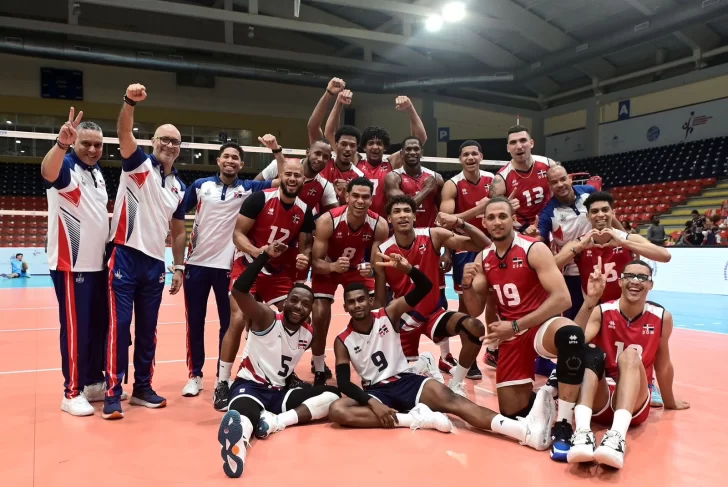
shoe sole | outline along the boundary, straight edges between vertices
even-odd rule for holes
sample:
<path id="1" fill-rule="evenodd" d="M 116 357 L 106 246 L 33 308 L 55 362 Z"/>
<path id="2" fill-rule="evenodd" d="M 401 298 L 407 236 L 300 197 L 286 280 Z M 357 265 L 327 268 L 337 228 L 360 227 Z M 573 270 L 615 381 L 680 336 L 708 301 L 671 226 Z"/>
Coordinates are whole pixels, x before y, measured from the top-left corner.
<path id="1" fill-rule="evenodd" d="M 93 407 L 89 412 L 81 414 L 75 414 L 70 411 L 70 408 L 67 408 L 62 405 L 61 410 L 73 416 L 78 417 L 92 416 L 94 413 Z"/>
<path id="2" fill-rule="evenodd" d="M 182 395 L 184 397 L 195 397 L 199 395 L 201 391 L 201 390 L 195 393 L 187 393 L 183 392 Z"/>
<path id="3" fill-rule="evenodd" d="M 482 372 L 478 374 L 466 374 L 466 379 L 477 380 L 479 380 L 483 378 Z"/>
<path id="4" fill-rule="evenodd" d="M 109 414 L 105 413 L 102 412 L 102 419 L 109 420 L 117 420 L 125 418 L 123 412 L 117 411 L 113 412 Z"/>
<path id="5" fill-rule="evenodd" d="M 550 453 L 550 457 L 553 461 L 562 463 L 566 463 L 567 461 L 569 449 L 563 450 L 565 449 L 557 449 L 555 445 L 552 445 Z"/>
<path id="6" fill-rule="evenodd" d="M 221 446 L 221 456 L 223 460 L 223 469 L 226 475 L 231 478 L 238 478 L 242 475 L 244 468 L 244 461 L 232 450 L 239 443 L 243 436 L 241 420 L 240 414 L 236 411 L 229 411 L 224 416 L 218 431 L 218 440 Z M 234 473 L 230 467 L 229 460 L 232 460 L 238 467 Z M 230 448 L 226 447 L 229 443 Z"/>
<path id="7" fill-rule="evenodd" d="M 590 463 L 594 461 L 594 452 L 593 448 L 590 452 L 588 448 L 583 449 L 576 447 L 572 447 L 567 455 L 567 462 L 571 464 L 582 463 Z"/>
<path id="8" fill-rule="evenodd" d="M 162 401 L 162 402 L 157 404 L 145 401 L 136 397 L 132 396 L 129 401 L 129 405 L 136 405 L 154 409 L 157 408 L 162 408 L 166 407 L 166 400 Z"/>
<path id="9" fill-rule="evenodd" d="M 601 453 L 598 447 L 594 455 L 594 459 L 598 464 L 605 465 L 611 467 L 615 469 L 621 469 L 623 466 L 623 462 L 624 461 L 620 462 L 612 456 L 607 453 Z"/>
<path id="10" fill-rule="evenodd" d="M 546 402 L 545 406 L 549 412 L 545 425 L 546 425 L 542 434 L 542 440 L 539 444 L 539 448 L 536 448 L 537 451 L 542 451 L 546 450 L 550 447 L 551 441 L 550 430 L 555 414 L 555 403 L 552 398 L 550 394 L 544 394 L 546 397 Z"/>

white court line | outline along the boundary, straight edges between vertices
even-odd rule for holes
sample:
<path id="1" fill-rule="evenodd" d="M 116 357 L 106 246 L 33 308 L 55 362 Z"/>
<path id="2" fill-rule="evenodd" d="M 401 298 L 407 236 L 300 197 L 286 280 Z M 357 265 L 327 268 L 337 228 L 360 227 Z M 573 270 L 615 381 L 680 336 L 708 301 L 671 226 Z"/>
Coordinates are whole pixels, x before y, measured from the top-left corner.
<path id="1" fill-rule="evenodd" d="M 44 307 L 28 307 L 6 308 L 0 308 L 0 311 L 5 311 L 28 310 L 41 310 L 54 309 L 58 309 L 58 308 L 57 304 L 56 306 Z M 178 304 L 174 303 L 163 303 L 159 306 L 178 306 Z"/>

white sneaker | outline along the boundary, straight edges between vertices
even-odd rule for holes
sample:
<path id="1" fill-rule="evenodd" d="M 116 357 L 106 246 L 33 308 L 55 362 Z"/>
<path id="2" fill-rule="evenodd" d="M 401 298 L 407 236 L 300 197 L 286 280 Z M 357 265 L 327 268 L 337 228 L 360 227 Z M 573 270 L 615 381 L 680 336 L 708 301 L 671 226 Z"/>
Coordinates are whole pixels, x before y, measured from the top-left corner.
<path id="1" fill-rule="evenodd" d="M 225 474 L 231 478 L 239 478 L 243 473 L 247 450 L 243 422 L 240 414 L 236 411 L 228 411 L 222 419 L 218 432 L 218 441 L 221 446 L 221 455 L 223 459 L 223 469 Z"/>
<path id="2" fill-rule="evenodd" d="M 64 411 L 74 416 L 89 416 L 94 414 L 94 409 L 83 394 L 79 394 L 79 395 L 71 399 L 64 397 L 62 401 L 61 408 Z"/>
<path id="3" fill-rule="evenodd" d="M 594 460 L 600 464 L 607 465 L 617 469 L 622 469 L 624 462 L 624 457 L 626 449 L 626 443 L 619 432 L 612 430 L 608 430 L 601 442 L 599 447 L 594 451 Z"/>
<path id="4" fill-rule="evenodd" d="M 453 383 L 452 379 L 448 385 L 448 386 L 454 393 L 463 397 L 467 399 L 468 395 L 466 390 L 464 386 L 464 382 L 453 384 Z"/>
<path id="5" fill-rule="evenodd" d="M 518 418 L 519 421 L 525 423 L 526 429 L 525 439 L 521 444 L 534 448 L 535 450 L 542 451 L 549 448 L 551 441 L 550 429 L 555 415 L 555 403 L 550 393 L 544 389 L 540 389 L 537 393 L 533 406 L 531 410 L 526 418 Z"/>
<path id="6" fill-rule="evenodd" d="M 414 420 L 411 426 L 411 430 L 422 429 L 435 429 L 441 432 L 449 433 L 454 432 L 454 427 L 449 418 L 443 413 L 433 411 L 423 403 L 418 403 L 409 413 L 413 418 Z"/>
<path id="7" fill-rule="evenodd" d="M 86 398 L 88 402 L 99 402 L 104 401 L 105 397 L 106 390 L 106 386 L 104 382 L 99 382 L 94 384 L 88 385 L 84 387 L 83 394 Z M 128 399 L 129 395 L 127 392 L 122 392 L 121 396 L 121 400 L 123 401 Z"/>
<path id="8" fill-rule="evenodd" d="M 264 439 L 274 433 L 279 432 L 286 428 L 282 422 L 280 422 L 278 416 L 268 411 L 264 410 L 261 414 L 258 424 L 255 430 L 255 436 L 260 439 Z"/>
<path id="9" fill-rule="evenodd" d="M 426 352 L 419 355 L 419 357 L 428 365 L 423 374 L 433 379 L 441 383 L 441 384 L 445 384 L 444 378 L 437 365 L 433 354 L 429 352 Z"/>
<path id="10" fill-rule="evenodd" d="M 595 446 L 596 440 L 593 432 L 589 429 L 582 429 L 575 432 L 571 439 L 572 445 L 567 454 L 567 463 L 589 463 L 594 461 Z"/>
<path id="11" fill-rule="evenodd" d="M 182 395 L 186 397 L 190 397 L 197 396 L 203 389 L 203 378 L 198 376 L 190 378 L 183 389 Z"/>

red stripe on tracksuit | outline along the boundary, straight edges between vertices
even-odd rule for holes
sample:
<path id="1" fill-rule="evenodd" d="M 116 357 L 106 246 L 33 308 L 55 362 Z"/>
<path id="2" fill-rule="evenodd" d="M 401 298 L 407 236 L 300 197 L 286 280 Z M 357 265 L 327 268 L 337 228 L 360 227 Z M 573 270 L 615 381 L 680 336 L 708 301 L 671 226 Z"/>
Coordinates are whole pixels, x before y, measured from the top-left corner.
<path id="1" fill-rule="evenodd" d="M 80 390 L 78 363 L 78 326 L 75 301 L 74 277 L 72 272 L 65 272 L 65 296 L 66 318 L 66 332 L 69 366 L 69 383 L 68 388 L 71 392 L 66 395 L 70 399 L 80 394 Z"/>
<path id="2" fill-rule="evenodd" d="M 188 309 L 188 304 L 186 286 L 183 285 L 183 294 L 185 309 L 186 337 L 186 363 L 188 368 L 189 374 L 190 379 L 194 377 L 193 368 L 194 370 L 192 359 L 192 351 L 191 336 L 189 316 Z"/>
<path id="3" fill-rule="evenodd" d="M 117 371 L 116 342 L 118 334 L 118 324 L 116 300 L 113 288 L 113 283 L 114 275 L 113 271 L 115 262 L 116 248 L 114 248 L 111 254 L 108 264 L 108 289 L 109 311 L 109 326 L 107 342 L 107 369 L 109 373 L 107 375 L 109 383 L 107 387 L 106 396 L 113 397 L 113 389 L 119 382 L 115 379 L 118 373 Z"/>

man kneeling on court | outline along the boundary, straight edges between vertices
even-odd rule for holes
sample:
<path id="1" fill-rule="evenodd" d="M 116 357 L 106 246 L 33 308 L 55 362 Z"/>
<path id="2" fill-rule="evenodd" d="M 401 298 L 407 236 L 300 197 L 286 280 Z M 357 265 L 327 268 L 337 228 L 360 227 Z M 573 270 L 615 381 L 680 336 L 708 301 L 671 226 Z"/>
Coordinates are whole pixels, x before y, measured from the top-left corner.
<path id="1" fill-rule="evenodd" d="M 550 423 L 553 399 L 545 389 L 540 390 L 528 417 L 513 420 L 477 405 L 435 380 L 413 373 L 405 357 L 400 340 L 400 317 L 422 299 L 432 288 L 432 283 L 424 273 L 412 266 L 401 254 L 379 255 L 383 259 L 375 265 L 394 268 L 409 275 L 415 287 L 404 296 L 394 300 L 385 308 L 372 310 L 366 285 L 362 283 L 351 283 L 344 291 L 344 306 L 352 319 L 346 328 L 337 338 L 334 345 L 337 381 L 340 391 L 349 397 L 339 399 L 330 406 L 329 413 L 330 420 L 343 426 L 366 428 L 409 427 L 413 429 L 436 429 L 443 432 L 453 432 L 453 425 L 444 413 L 454 414 L 477 428 L 502 434 L 538 450 L 546 450 L 550 443 Z M 351 382 L 350 362 L 362 379 L 364 391 Z"/>
<path id="2" fill-rule="evenodd" d="M 652 288 L 652 270 L 646 262 L 635 259 L 626 265 L 619 281 L 622 291 L 621 298 L 598 305 L 607 282 L 600 259 L 589 278 L 586 298 L 574 322 L 585 327 L 586 340 L 599 346 L 589 344 L 585 354 L 586 368 L 575 411 L 576 430 L 567 457 L 568 463 L 596 462 L 616 468 L 622 468 L 626 446 L 625 439 L 628 427 L 642 424 L 649 415 L 651 395 L 648 386 L 652 381 L 653 367 L 660 385 L 665 409 L 687 409 L 688 403 L 675 399 L 672 388 L 674 375 L 668 344 L 673 328 L 673 316 L 660 305 L 646 300 L 648 293 Z M 590 428 L 591 419 L 601 424 L 612 425 L 595 451 L 596 438 Z"/>
<path id="3" fill-rule="evenodd" d="M 229 411 L 224 416 L 218 432 L 218 439 L 222 447 L 223 469 L 227 476 L 235 478 L 242 476 L 246 454 L 246 445 L 250 444 L 254 428 L 256 438 L 264 438 L 289 426 L 325 418 L 329 409 L 329 405 L 340 397 L 336 388 L 329 386 L 318 386 L 303 388 L 286 388 L 286 379 L 294 370 L 304 352 L 310 347 L 313 336 L 313 328 L 306 320 L 311 312 L 314 295 L 310 288 L 302 284 L 295 284 L 288 294 L 280 312 L 276 313 L 267 305 L 257 301 L 249 292 L 258 275 L 269 260 L 278 257 L 287 249 L 287 245 L 274 240 L 233 284 L 232 296 L 246 317 L 252 321 L 240 369 L 230 391 Z"/>

